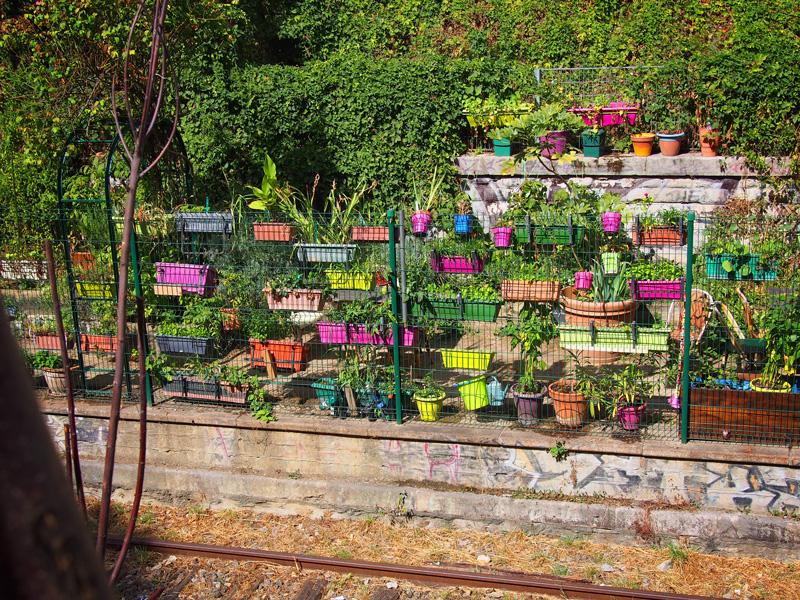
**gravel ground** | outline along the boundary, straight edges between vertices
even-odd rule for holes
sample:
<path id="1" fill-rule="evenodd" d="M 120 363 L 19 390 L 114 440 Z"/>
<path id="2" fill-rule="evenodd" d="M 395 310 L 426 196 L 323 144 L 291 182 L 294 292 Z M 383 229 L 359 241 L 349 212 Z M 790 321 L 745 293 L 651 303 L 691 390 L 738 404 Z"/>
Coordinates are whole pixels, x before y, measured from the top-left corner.
<path id="1" fill-rule="evenodd" d="M 613 546 L 578 537 L 553 538 L 520 531 L 501 533 L 467 530 L 421 528 L 408 525 L 400 515 L 386 515 L 362 520 L 314 519 L 302 516 L 283 516 L 228 510 L 211 510 L 203 504 L 180 507 L 143 505 L 135 535 L 202 543 L 399 564 L 432 565 L 473 571 L 491 569 L 501 572 L 540 574 L 605 585 L 748 600 L 796 598 L 800 583 L 800 562 L 784 563 L 754 558 L 726 557 L 697 553 L 679 539 L 661 548 L 644 542 L 639 546 Z M 130 554 L 118 586 L 119 596 L 125 600 L 147 599 L 160 585 L 166 586 L 161 598 L 176 599 L 274 600 L 295 599 L 305 583 L 324 578 L 320 598 L 327 600 L 368 600 L 381 589 L 383 594 L 399 593 L 399 598 L 460 600 L 470 598 L 548 598 L 544 596 L 475 588 L 431 587 L 401 580 L 389 580 L 274 566 L 264 563 L 198 559 L 163 555 L 134 549 Z M 121 534 L 127 521 L 128 505 L 117 504 L 111 533 Z M 90 514 L 97 514 L 96 500 L 90 506 Z"/>

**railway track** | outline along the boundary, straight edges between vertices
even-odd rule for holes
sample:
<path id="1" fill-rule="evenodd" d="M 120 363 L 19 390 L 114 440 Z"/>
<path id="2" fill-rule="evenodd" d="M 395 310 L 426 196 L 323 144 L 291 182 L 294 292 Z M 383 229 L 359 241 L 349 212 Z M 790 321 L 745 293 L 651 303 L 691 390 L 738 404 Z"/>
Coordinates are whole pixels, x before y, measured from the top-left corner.
<path id="1" fill-rule="evenodd" d="M 211 559 L 223 559 L 239 561 L 257 561 L 309 570 L 320 570 L 374 577 L 383 577 L 401 579 L 434 585 L 490 588 L 527 593 L 547 594 L 575 600 L 723 600 L 712 597 L 620 588 L 583 583 L 563 578 L 544 575 L 522 575 L 511 573 L 476 572 L 435 567 L 385 564 L 318 556 L 294 554 L 255 549 L 220 546 L 144 538 L 133 538 L 131 545 L 159 553 L 190 556 Z M 120 536 L 108 536 L 108 547 L 118 549 L 122 540 Z"/>

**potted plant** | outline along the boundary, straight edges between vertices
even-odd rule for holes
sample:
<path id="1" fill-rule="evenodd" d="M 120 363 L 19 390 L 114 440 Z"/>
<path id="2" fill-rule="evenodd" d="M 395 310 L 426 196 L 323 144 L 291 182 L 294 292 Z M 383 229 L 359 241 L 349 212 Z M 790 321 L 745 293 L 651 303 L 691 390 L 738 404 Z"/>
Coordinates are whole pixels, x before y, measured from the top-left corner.
<path id="1" fill-rule="evenodd" d="M 586 420 L 588 406 L 585 393 L 590 390 L 591 382 L 585 375 L 585 370 L 576 355 L 569 352 L 567 359 L 567 370 L 572 365 L 572 375 L 567 374 L 564 378 L 552 382 L 548 387 L 548 395 L 552 400 L 557 422 L 563 426 L 572 428 L 581 426 Z"/>
<path id="2" fill-rule="evenodd" d="M 596 125 L 588 129 L 582 131 L 581 135 L 583 151 L 585 157 L 598 158 L 604 154 L 604 149 L 606 133 L 604 129 Z"/>
<path id="3" fill-rule="evenodd" d="M 376 223 L 387 223 L 387 218 L 386 213 L 369 213 L 359 215 L 360 225 L 353 225 L 351 233 L 351 236 L 354 241 L 379 242 L 388 242 L 390 239 L 390 230 L 388 225 L 376 225 Z"/>
<path id="4" fill-rule="evenodd" d="M 57 327 L 55 317 L 46 317 L 40 320 L 34 320 L 31 329 L 37 348 L 41 350 L 60 350 L 60 346 L 57 331 Z M 65 332 L 67 349 L 72 349 L 74 341 L 73 337 Z"/>
<path id="5" fill-rule="evenodd" d="M 261 219 L 253 224 L 255 240 L 270 241 L 280 241 L 287 242 L 292 240 L 297 235 L 297 228 L 289 223 L 271 220 L 270 209 L 276 205 L 283 191 L 278 185 L 276 166 L 267 153 L 262 167 L 263 173 L 261 187 L 247 186 L 252 192 L 243 199 L 252 200 L 248 205 L 249 209 L 262 212 Z"/>
<path id="6" fill-rule="evenodd" d="M 707 276 L 712 279 L 767 281 L 777 279 L 777 272 L 773 263 L 773 257 L 770 251 L 766 253 L 752 251 L 750 246 L 735 237 L 735 229 L 730 232 L 730 237 L 724 237 L 716 233 L 709 236 L 704 247 L 704 254 Z"/>
<path id="7" fill-rule="evenodd" d="M 430 189 L 426 192 L 418 183 L 416 177 L 413 181 L 414 205 L 415 209 L 411 217 L 413 234 L 424 235 L 433 219 L 432 211 L 436 208 L 441 200 L 441 189 L 447 173 L 442 173 L 441 177 L 437 176 L 438 167 L 435 167 L 430 182 Z"/>
<path id="8" fill-rule="evenodd" d="M 800 361 L 800 292 L 792 290 L 789 294 L 774 300 L 771 307 L 757 315 L 758 328 L 766 343 L 765 351 L 767 358 L 759 377 L 751 382 L 751 387 L 757 391 L 788 393 L 792 388 L 782 377 L 780 371 L 782 366 L 789 377 L 795 375 Z"/>
<path id="9" fill-rule="evenodd" d="M 411 314 L 415 316 L 430 317 L 441 319 L 467 320 L 489 322 L 495 321 L 499 312 L 502 301 L 499 292 L 493 284 L 486 282 L 476 282 L 466 285 L 458 286 L 449 280 L 438 283 L 431 283 L 410 294 L 411 307 Z"/>
<path id="10" fill-rule="evenodd" d="M 526 255 L 515 252 L 509 252 L 498 256 L 494 256 L 491 263 L 492 271 L 496 271 L 501 278 L 500 292 L 504 301 L 514 301 L 557 302 L 561 285 L 557 275 L 558 269 L 557 260 L 552 260 L 551 255 L 537 256 L 534 261 L 525 260 Z"/>
<path id="11" fill-rule="evenodd" d="M 624 429 L 630 431 L 637 430 L 643 422 L 644 413 L 647 406 L 647 400 L 651 397 L 658 386 L 658 381 L 648 380 L 647 367 L 654 367 L 654 361 L 652 357 L 645 355 L 640 355 L 622 369 L 617 369 L 610 374 L 608 395 L 605 400 L 604 405 L 607 417 L 618 420 Z"/>
<path id="12" fill-rule="evenodd" d="M 455 205 L 456 213 L 454 216 L 454 227 L 455 233 L 463 235 L 471 233 L 473 217 L 471 203 L 468 197 L 462 192 L 457 196 Z"/>
<path id="13" fill-rule="evenodd" d="M 322 319 L 316 323 L 321 343 L 332 344 L 393 345 L 394 339 L 392 325 L 395 321 L 389 302 L 383 301 L 376 302 L 368 298 L 358 298 L 350 302 L 327 308 Z M 398 327 L 400 338 L 400 345 L 412 346 L 417 338 L 418 332 L 416 327 L 402 325 Z"/>
<path id="14" fill-rule="evenodd" d="M 636 300 L 646 300 L 667 299 L 674 300 L 682 298 L 685 274 L 683 267 L 670 260 L 661 259 L 642 258 L 628 267 L 629 282 L 632 298 Z"/>
<path id="15" fill-rule="evenodd" d="M 206 401 L 244 405 L 250 394 L 258 389 L 258 379 L 254 376 L 250 376 L 245 368 L 222 364 L 218 361 L 207 363 L 197 360 L 188 361 L 183 370 L 173 372 L 170 380 L 164 384 L 163 391 L 171 396 L 192 401 Z"/>
<path id="16" fill-rule="evenodd" d="M 636 156 L 646 157 L 651 155 L 656 137 L 655 133 L 645 132 L 641 132 L 639 133 L 635 133 L 631 135 L 631 140 L 634 152 Z"/>
<path id="17" fill-rule="evenodd" d="M 621 125 L 627 121 L 630 125 L 634 125 L 639 108 L 639 103 L 634 103 L 628 100 L 616 101 L 609 101 L 606 97 L 601 95 L 595 98 L 594 101 L 587 106 L 580 107 L 574 106 L 568 110 L 570 113 L 581 116 L 586 125 L 608 126 Z"/>
<path id="18" fill-rule="evenodd" d="M 613 327 L 632 322 L 638 307 L 638 301 L 631 299 L 627 275 L 627 264 L 623 262 L 617 275 L 606 274 L 599 263 L 595 263 L 592 272 L 591 290 L 587 292 L 581 292 L 574 287 L 569 287 L 562 290 L 561 295 L 561 300 L 565 313 L 566 325 L 588 325 L 593 322 L 598 326 Z"/>
<path id="19" fill-rule="evenodd" d="M 209 356 L 213 352 L 215 340 L 219 338 L 221 326 L 221 315 L 215 306 L 199 298 L 191 298 L 182 315 L 172 311 L 162 315 L 157 327 L 155 338 L 162 353 L 185 354 L 201 356 Z"/>
<path id="20" fill-rule="evenodd" d="M 180 295 L 188 293 L 209 297 L 213 295 L 217 280 L 216 270 L 207 265 L 199 265 L 184 263 L 178 263 L 156 262 L 156 283 L 155 294 L 160 295 Z"/>
<path id="21" fill-rule="evenodd" d="M 539 305 L 526 305 L 520 313 L 518 319 L 509 319 L 505 326 L 495 333 L 499 336 L 509 336 L 512 351 L 519 346 L 524 354 L 522 374 L 518 382 L 511 389 L 517 409 L 519 422 L 523 426 L 533 424 L 537 419 L 540 405 L 546 394 L 547 387 L 536 379 L 536 369 L 543 369 L 547 366 L 542 358 L 542 348 L 556 336 L 556 328 L 545 309 Z"/>
<path id="22" fill-rule="evenodd" d="M 274 275 L 268 281 L 263 291 L 266 295 L 268 307 L 272 310 L 288 310 L 317 312 L 322 310 L 325 299 L 323 289 L 307 287 L 300 273 L 295 270 L 289 270 Z"/>
<path id="23" fill-rule="evenodd" d="M 708 120 L 703 125 L 699 127 L 699 137 L 701 152 L 702 156 L 709 157 L 717 157 L 722 135 L 720 122 Z"/>
<path id="24" fill-rule="evenodd" d="M 443 402 L 446 396 L 443 386 L 435 380 L 433 371 L 429 371 L 425 376 L 419 388 L 413 395 L 413 399 L 416 404 L 422 421 L 434 421 L 438 420 L 443 407 Z"/>
<path id="25" fill-rule="evenodd" d="M 634 243 L 644 245 L 671 246 L 669 245 L 681 246 L 686 244 L 685 211 L 674 208 L 660 210 L 652 215 L 640 215 L 634 218 L 633 237 Z M 647 193 L 644 200 L 648 200 Z"/>
<path id="26" fill-rule="evenodd" d="M 662 155 L 667 156 L 676 156 L 680 153 L 682 141 L 684 137 L 685 132 L 679 120 L 675 118 L 669 118 L 664 121 L 662 128 L 657 134 L 659 140 L 659 144 Z"/>
<path id="27" fill-rule="evenodd" d="M 511 244 L 512 235 L 514 230 L 514 222 L 513 217 L 506 217 L 504 216 L 499 219 L 492 231 L 494 239 L 495 245 L 498 248 L 508 248 Z"/>
<path id="28" fill-rule="evenodd" d="M 30 366 L 35 369 L 42 369 L 48 389 L 51 394 L 57 396 L 64 396 L 67 392 L 67 385 L 61 355 L 57 353 L 48 352 L 42 350 L 33 355 L 30 360 Z M 72 381 L 73 390 L 77 388 L 78 384 L 79 366 L 71 366 L 69 370 Z"/>
<path id="29" fill-rule="evenodd" d="M 184 205 L 178 208 L 178 211 L 174 215 L 177 234 L 194 233 L 204 233 L 230 235 L 233 233 L 233 214 L 230 212 L 209 212 L 208 207 Z"/>
<path id="30" fill-rule="evenodd" d="M 290 320 L 281 313 L 262 310 L 254 310 L 249 313 L 245 321 L 244 327 L 250 347 L 250 363 L 252 368 L 266 368 L 268 358 L 272 361 L 276 368 L 290 370 L 296 372 L 304 371 L 307 367 L 310 357 L 310 346 L 299 339 L 291 339 L 292 326 Z"/>
<path id="31" fill-rule="evenodd" d="M 479 235 L 463 238 L 457 238 L 452 233 L 442 238 L 436 238 L 433 243 L 433 248 L 430 253 L 431 266 L 434 272 L 441 273 L 477 274 L 482 272 L 485 265 L 487 252 L 489 248 L 489 243 L 484 237 Z"/>

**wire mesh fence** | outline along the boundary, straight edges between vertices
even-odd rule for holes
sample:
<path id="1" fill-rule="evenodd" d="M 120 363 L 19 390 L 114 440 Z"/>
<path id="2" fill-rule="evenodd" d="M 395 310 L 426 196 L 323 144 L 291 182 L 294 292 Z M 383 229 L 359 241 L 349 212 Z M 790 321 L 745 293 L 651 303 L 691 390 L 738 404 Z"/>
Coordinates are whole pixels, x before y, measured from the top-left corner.
<path id="1" fill-rule="evenodd" d="M 270 406 L 273 412 L 326 418 L 413 421 L 481 427 L 521 427 L 548 432 L 716 440 L 780 445 L 797 443 L 800 402 L 794 371 L 800 336 L 797 222 L 731 215 L 691 220 L 675 210 L 656 215 L 508 213 L 492 224 L 471 214 L 397 214 L 371 221 L 318 215 L 301 223 L 253 212 L 166 213 L 136 222 L 135 264 L 127 289 L 146 298 L 148 357 L 129 352 L 130 371 L 146 359 L 154 402 L 190 402 L 242 408 Z M 116 337 L 116 263 L 122 223 L 101 208 L 79 218 L 66 214 L 56 269 L 77 389 L 87 396 L 109 394 Z M 58 395 L 57 340 L 41 251 L 34 237 L 15 241 L 15 252 L 0 260 L 4 300 L 38 388 Z M 124 344 L 134 348 L 133 301 Z M 136 395 L 136 377 L 127 377 L 126 393 Z"/>

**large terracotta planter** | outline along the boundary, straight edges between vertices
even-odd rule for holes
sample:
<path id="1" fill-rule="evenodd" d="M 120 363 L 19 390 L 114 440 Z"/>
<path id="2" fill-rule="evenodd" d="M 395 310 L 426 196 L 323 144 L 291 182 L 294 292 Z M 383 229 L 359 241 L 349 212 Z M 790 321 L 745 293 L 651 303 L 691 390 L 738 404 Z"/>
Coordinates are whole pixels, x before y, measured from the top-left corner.
<path id="1" fill-rule="evenodd" d="M 107 334 L 81 334 L 81 347 L 83 351 L 88 352 L 96 351 L 113 352 L 116 350 L 117 340 L 115 335 Z"/>
<path id="2" fill-rule="evenodd" d="M 316 312 L 321 310 L 324 303 L 323 295 L 321 290 L 317 290 L 301 288 L 289 290 L 285 290 L 266 288 L 263 290 L 267 297 L 267 301 L 268 307 L 272 310 L 286 310 L 307 311 Z"/>
<path id="3" fill-rule="evenodd" d="M 560 289 L 560 282 L 556 281 L 531 281 L 531 282 L 512 280 L 501 280 L 501 295 L 504 300 L 513 301 L 557 302 Z"/>
<path id="4" fill-rule="evenodd" d="M 586 418 L 588 406 L 583 394 L 578 392 L 567 392 L 564 388 L 571 388 L 578 385 L 577 380 L 567 379 L 563 379 L 552 383 L 548 388 L 549 395 L 552 399 L 554 408 L 558 422 L 563 425 L 569 427 L 578 427 L 582 425 Z"/>
<path id="5" fill-rule="evenodd" d="M 597 326 L 603 326 L 610 327 L 619 326 L 633 322 L 639 302 L 631 299 L 622 301 L 600 303 L 583 301 L 578 298 L 575 288 L 572 286 L 562 289 L 561 300 L 565 313 L 566 325 L 589 325 L 592 321 Z"/>
<path id="6" fill-rule="evenodd" d="M 262 241 L 283 241 L 287 242 L 292 240 L 296 236 L 297 230 L 295 226 L 288 223 L 269 222 L 263 223 L 254 223 L 253 226 L 255 239 Z"/>
<path id="7" fill-rule="evenodd" d="M 280 341 L 272 340 L 262 341 L 249 337 L 251 367 L 266 368 L 265 352 L 269 352 L 277 369 L 284 369 L 299 372 L 306 370 L 310 355 L 310 346 L 301 341 Z"/>

